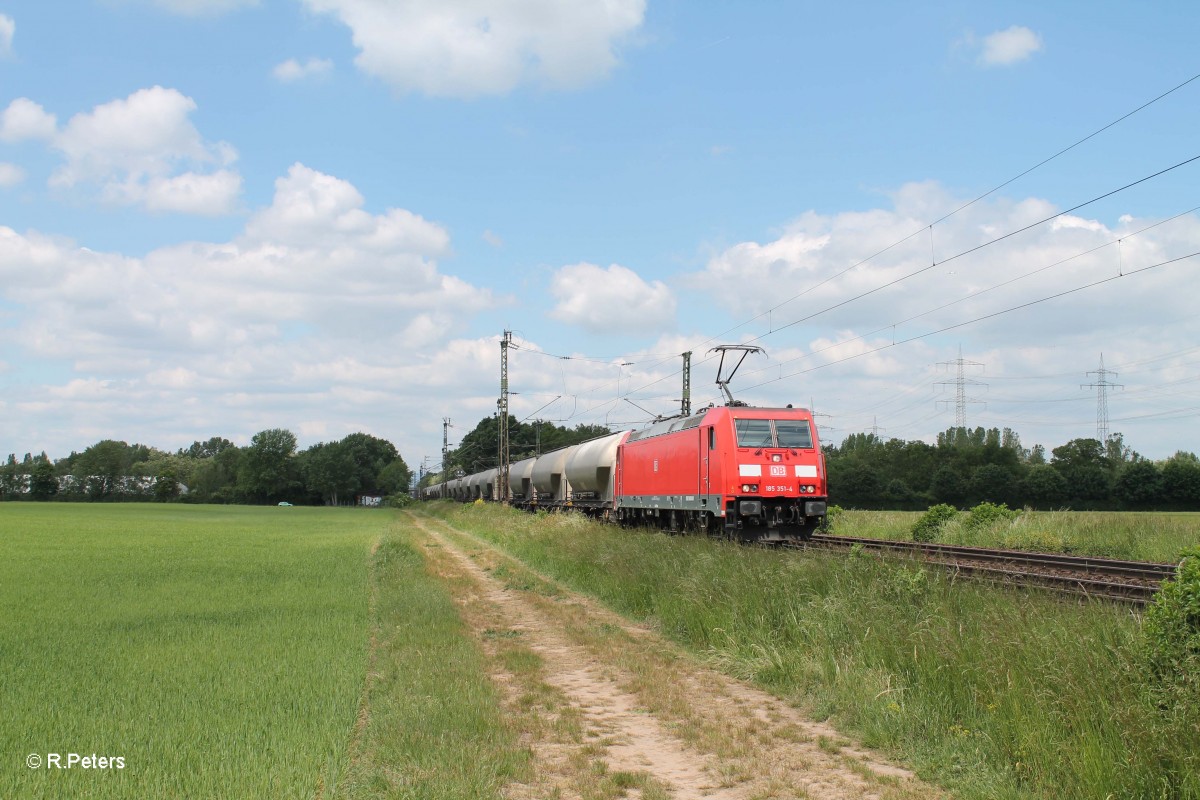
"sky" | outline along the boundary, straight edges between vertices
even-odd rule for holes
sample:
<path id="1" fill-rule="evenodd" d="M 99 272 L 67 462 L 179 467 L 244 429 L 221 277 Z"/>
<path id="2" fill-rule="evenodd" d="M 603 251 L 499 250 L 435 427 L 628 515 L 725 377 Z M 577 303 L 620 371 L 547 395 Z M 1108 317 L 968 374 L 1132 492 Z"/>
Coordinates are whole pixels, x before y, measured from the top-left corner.
<path id="1" fill-rule="evenodd" d="M 1027 447 L 1097 436 L 1100 396 L 1106 398 L 1110 430 L 1149 459 L 1200 449 L 1200 315 L 1196 315 L 1200 236 L 1200 64 L 1193 41 L 1200 15 L 1196 2 L 931 2 L 919 4 L 633 0 L 0 0 L 0 453 L 66 455 L 108 438 L 173 450 L 218 435 L 243 445 L 260 429 L 290 428 L 304 447 L 361 431 L 393 441 L 411 467 L 437 467 L 447 417 L 451 446 L 497 407 L 502 333 L 509 331 L 510 408 L 517 419 L 635 428 L 680 409 L 682 352 L 691 351 L 693 408 L 720 402 L 715 345 L 754 345 L 729 389 L 750 404 L 813 407 L 827 443 L 858 432 L 928 442 L 957 421 L 960 373 L 967 425 L 1014 429 Z"/>

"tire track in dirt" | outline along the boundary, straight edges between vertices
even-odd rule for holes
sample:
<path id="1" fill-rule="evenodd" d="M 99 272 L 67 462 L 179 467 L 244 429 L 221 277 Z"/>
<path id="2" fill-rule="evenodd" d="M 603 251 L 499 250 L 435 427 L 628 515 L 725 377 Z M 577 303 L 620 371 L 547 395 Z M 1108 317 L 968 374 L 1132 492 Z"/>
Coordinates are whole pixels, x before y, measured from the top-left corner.
<path id="1" fill-rule="evenodd" d="M 936 797 L 942 793 L 917 781 L 912 774 L 854 746 L 829 726 L 812 722 L 775 697 L 699 665 L 670 642 L 542 576 L 481 539 L 443 523 L 411 516 L 412 523 L 430 537 L 430 556 L 458 575 L 460 603 L 486 606 L 486 613 L 467 614 L 485 640 L 489 632 L 510 631 L 543 661 L 539 679 L 556 695 L 558 705 L 547 724 L 526 722 L 525 740 L 533 754 L 535 777 L 529 786 L 509 787 L 512 798 L 632 796 L 737 800 L 753 798 L 903 799 Z M 588 769 L 595 775 L 643 775 L 655 779 L 610 795 L 586 786 Z M 520 682 L 502 669 L 495 676 L 515 708 L 522 704 Z M 554 723 L 570 719 L 577 727 L 574 736 L 554 735 Z"/>

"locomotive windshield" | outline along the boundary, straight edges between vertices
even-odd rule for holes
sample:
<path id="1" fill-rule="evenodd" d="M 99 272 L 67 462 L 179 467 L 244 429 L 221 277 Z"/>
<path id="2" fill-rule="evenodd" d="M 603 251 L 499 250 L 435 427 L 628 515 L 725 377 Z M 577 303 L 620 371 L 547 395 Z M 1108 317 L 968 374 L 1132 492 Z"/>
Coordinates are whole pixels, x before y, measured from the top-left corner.
<path id="1" fill-rule="evenodd" d="M 767 447 L 800 448 L 813 448 L 813 439 L 810 425 L 807 420 L 736 419 L 735 424 L 738 447 Z"/>
<path id="2" fill-rule="evenodd" d="M 813 448 L 813 442 L 811 429 L 808 420 L 775 420 L 774 424 L 778 440 L 778 447 L 799 448 Z"/>
<path id="3" fill-rule="evenodd" d="M 738 447 L 773 447 L 773 438 L 769 420 L 757 419 L 737 419 L 735 422 Z"/>

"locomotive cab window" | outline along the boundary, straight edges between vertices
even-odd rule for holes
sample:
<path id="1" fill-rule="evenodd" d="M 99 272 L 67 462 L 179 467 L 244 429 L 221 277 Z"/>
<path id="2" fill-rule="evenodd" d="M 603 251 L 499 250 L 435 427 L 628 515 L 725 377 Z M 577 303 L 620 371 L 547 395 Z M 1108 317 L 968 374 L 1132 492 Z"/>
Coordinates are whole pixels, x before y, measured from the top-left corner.
<path id="1" fill-rule="evenodd" d="M 753 447 L 757 448 L 774 446 L 770 421 L 763 419 L 736 419 L 735 424 L 738 447 Z"/>
<path id="2" fill-rule="evenodd" d="M 774 425 L 779 447 L 810 449 L 813 447 L 813 439 L 810 425 L 807 420 L 775 420 Z"/>

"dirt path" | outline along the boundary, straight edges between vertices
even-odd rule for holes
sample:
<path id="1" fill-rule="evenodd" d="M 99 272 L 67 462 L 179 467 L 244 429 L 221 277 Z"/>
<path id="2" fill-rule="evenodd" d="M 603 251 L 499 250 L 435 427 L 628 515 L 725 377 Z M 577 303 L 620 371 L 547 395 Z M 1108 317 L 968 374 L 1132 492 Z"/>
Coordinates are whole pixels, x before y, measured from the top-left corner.
<path id="1" fill-rule="evenodd" d="M 410 515 L 411 522 L 426 535 L 424 546 L 432 568 L 450 585 L 468 623 L 479 638 L 493 666 L 493 677 L 504 691 L 506 708 L 533 757 L 533 777 L 528 785 L 510 786 L 507 795 L 515 799 L 622 797 L 740 799 L 761 798 L 879 798 L 883 800 L 936 797 L 940 792 L 921 784 L 911 774 L 847 742 L 831 728 L 805 719 L 782 701 L 701 666 L 675 646 L 531 570 L 477 537 L 432 520 Z"/>

